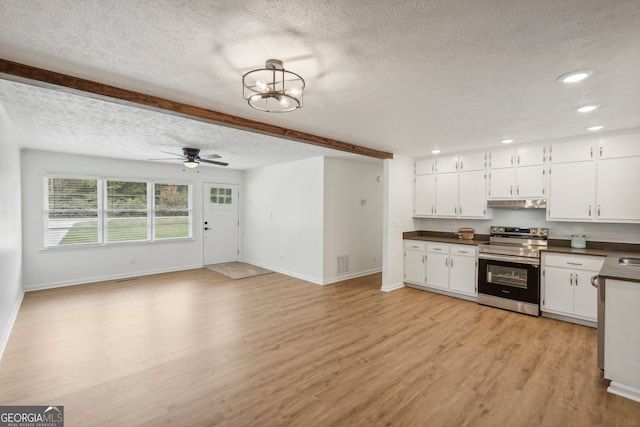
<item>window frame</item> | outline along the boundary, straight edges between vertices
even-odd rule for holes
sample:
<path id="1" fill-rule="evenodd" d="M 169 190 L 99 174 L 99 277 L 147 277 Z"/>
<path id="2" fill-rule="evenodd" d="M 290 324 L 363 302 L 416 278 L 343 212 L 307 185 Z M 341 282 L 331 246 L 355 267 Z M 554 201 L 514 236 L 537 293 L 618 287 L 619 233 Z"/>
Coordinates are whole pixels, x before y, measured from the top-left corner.
<path id="1" fill-rule="evenodd" d="M 123 177 L 65 174 L 44 174 L 43 181 L 43 235 L 42 241 L 44 250 L 56 250 L 126 245 L 166 243 L 189 240 L 194 240 L 194 187 L 191 182 L 179 180 L 132 178 Z M 98 235 L 98 242 L 62 244 L 49 244 L 50 224 L 49 214 L 51 210 L 49 206 L 49 179 L 57 179 L 96 180 Z M 107 181 L 127 182 L 141 182 L 146 183 L 147 197 L 147 240 L 127 240 L 108 242 L 108 224 Z M 186 186 L 188 193 L 188 208 L 186 209 L 188 221 L 188 236 L 155 238 L 156 213 L 155 208 L 155 184 Z"/>

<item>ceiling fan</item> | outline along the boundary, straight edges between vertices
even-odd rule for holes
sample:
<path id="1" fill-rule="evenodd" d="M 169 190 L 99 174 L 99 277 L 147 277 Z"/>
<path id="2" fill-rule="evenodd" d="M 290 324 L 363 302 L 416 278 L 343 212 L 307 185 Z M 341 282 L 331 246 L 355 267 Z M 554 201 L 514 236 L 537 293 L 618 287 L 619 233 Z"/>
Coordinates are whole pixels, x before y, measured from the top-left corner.
<path id="1" fill-rule="evenodd" d="M 163 151 L 161 152 L 171 155 L 175 156 L 175 159 L 181 160 L 186 167 L 190 168 L 194 168 L 198 166 L 200 162 L 214 164 L 222 166 L 228 166 L 228 163 L 219 161 L 211 160 L 221 158 L 221 156 L 217 154 L 204 155 L 200 156 L 200 149 L 194 148 L 190 148 L 186 147 L 182 149 L 182 155 L 174 153 Z M 150 160 L 172 160 L 165 158 L 161 158 L 159 159 L 147 159 Z"/>

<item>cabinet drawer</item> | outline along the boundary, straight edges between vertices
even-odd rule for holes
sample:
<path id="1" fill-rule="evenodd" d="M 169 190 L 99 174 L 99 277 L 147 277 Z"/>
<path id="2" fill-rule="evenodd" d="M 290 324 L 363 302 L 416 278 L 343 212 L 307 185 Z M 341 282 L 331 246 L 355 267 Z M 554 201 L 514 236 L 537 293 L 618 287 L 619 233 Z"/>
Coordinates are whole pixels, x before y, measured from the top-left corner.
<path id="1" fill-rule="evenodd" d="M 426 243 L 422 241 L 405 240 L 404 245 L 405 250 L 425 251 Z"/>
<path id="2" fill-rule="evenodd" d="M 445 244 L 433 243 L 428 243 L 427 246 L 427 252 L 444 253 L 449 253 L 449 245 Z"/>
<path id="3" fill-rule="evenodd" d="M 450 248 L 450 253 L 453 255 L 457 255 L 475 257 L 476 253 L 476 246 L 468 245 L 451 245 Z"/>
<path id="4" fill-rule="evenodd" d="M 551 266 L 567 268 L 573 268 L 583 270 L 599 271 L 604 263 L 604 257 L 596 256 L 564 254 L 544 253 L 543 256 L 543 262 L 545 266 Z"/>

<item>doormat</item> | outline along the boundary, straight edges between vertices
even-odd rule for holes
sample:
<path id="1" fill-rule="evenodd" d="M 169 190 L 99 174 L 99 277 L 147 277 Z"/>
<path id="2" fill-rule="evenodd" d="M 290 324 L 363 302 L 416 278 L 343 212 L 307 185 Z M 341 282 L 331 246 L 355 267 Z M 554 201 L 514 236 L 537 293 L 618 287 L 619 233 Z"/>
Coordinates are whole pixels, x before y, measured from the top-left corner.
<path id="1" fill-rule="evenodd" d="M 242 262 L 230 262 L 220 264 L 206 265 L 205 267 L 215 272 L 223 275 L 232 279 L 240 279 L 262 275 L 273 273 L 273 271 Z"/>

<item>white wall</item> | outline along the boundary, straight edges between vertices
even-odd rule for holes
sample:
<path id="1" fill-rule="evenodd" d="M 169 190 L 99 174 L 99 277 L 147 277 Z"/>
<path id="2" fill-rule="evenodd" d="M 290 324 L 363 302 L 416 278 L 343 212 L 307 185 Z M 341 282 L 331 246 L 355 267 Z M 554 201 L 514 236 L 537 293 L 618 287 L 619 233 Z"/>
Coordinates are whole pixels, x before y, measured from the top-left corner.
<path id="1" fill-rule="evenodd" d="M 155 273 L 202 267 L 203 263 L 202 216 L 202 182 L 208 182 L 241 184 L 243 173 L 239 171 L 203 166 L 196 169 L 187 169 L 178 164 L 153 163 L 101 158 L 40 151 L 24 150 L 22 154 L 23 212 L 23 287 L 28 290 L 115 279 Z M 166 179 L 193 184 L 194 216 L 194 236 L 192 240 L 176 242 L 141 243 L 84 248 L 44 249 L 44 176 L 49 173 L 98 176 L 121 178 Z"/>
<path id="2" fill-rule="evenodd" d="M 403 247 L 402 232 L 415 230 L 412 216 L 413 210 L 414 159 L 394 154 L 393 160 L 384 160 L 384 176 L 383 227 L 384 231 L 383 240 L 383 262 L 382 291 L 389 291 L 403 286 Z"/>
<path id="3" fill-rule="evenodd" d="M 319 284 L 323 283 L 323 197 L 324 161 L 322 157 L 298 161 L 245 171 L 244 182 L 244 189 L 241 193 L 241 226 L 243 232 L 241 257 L 244 261 L 295 277 Z"/>
<path id="4" fill-rule="evenodd" d="M 21 227 L 21 192 L 20 153 L 12 127 L 2 104 L 0 104 L 0 181 L 3 185 L 0 185 L 0 360 L 4 351 L 24 293 L 21 284 L 22 256 Z"/>
<path id="5" fill-rule="evenodd" d="M 324 177 L 324 252 L 323 284 L 331 283 L 349 278 L 380 271 L 382 266 L 382 226 L 383 222 L 382 207 L 382 177 L 383 173 L 382 162 L 368 163 L 336 158 L 325 158 Z M 337 256 L 349 255 L 349 268 L 346 274 L 338 274 Z"/>

